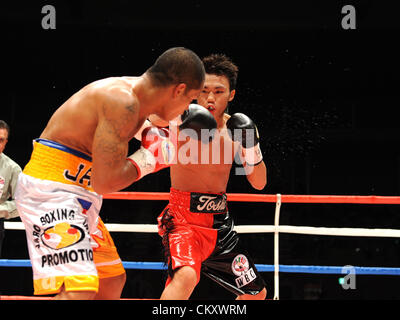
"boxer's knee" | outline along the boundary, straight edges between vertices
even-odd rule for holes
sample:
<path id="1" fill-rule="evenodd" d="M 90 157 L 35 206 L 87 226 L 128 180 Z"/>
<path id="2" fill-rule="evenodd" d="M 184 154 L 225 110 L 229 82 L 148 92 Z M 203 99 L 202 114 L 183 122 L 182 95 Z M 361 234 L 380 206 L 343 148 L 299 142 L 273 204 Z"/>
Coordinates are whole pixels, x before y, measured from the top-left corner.
<path id="1" fill-rule="evenodd" d="M 188 288 L 194 288 L 198 282 L 197 275 L 195 269 L 189 266 L 184 266 L 177 269 L 174 273 L 172 282 L 173 280 L 175 283 L 179 283 L 182 286 Z"/>
<path id="2" fill-rule="evenodd" d="M 65 291 L 65 287 L 63 286 L 60 292 L 53 298 L 56 300 L 92 300 L 96 297 L 96 292 L 94 291 Z"/>
<path id="3" fill-rule="evenodd" d="M 187 266 L 183 266 L 176 270 L 171 281 L 167 285 L 162 294 L 160 298 L 162 300 L 181 300 L 188 299 L 192 293 L 197 283 L 197 277 L 195 269 L 191 267 Z"/>
<path id="4" fill-rule="evenodd" d="M 100 278 L 99 281 L 99 290 L 95 297 L 96 300 L 119 300 L 121 296 L 126 280 L 126 273 L 113 277 L 105 278 Z"/>

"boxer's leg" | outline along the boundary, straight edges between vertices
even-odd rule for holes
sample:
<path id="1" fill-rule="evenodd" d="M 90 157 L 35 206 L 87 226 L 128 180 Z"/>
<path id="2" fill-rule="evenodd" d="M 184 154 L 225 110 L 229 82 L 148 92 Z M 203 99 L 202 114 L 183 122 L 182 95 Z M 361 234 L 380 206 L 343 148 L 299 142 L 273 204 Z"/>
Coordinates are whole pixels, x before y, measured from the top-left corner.
<path id="1" fill-rule="evenodd" d="M 61 290 L 54 298 L 54 300 L 93 300 L 97 292 L 93 291 L 65 291 L 65 287 L 63 285 L 61 289 Z"/>
<path id="2" fill-rule="evenodd" d="M 28 249 L 33 271 L 34 293 L 39 295 L 46 294 L 57 294 L 56 299 L 92 299 L 97 291 L 99 282 L 96 268 L 92 259 L 93 255 L 89 240 L 90 236 L 87 226 L 89 216 L 96 214 L 94 207 L 98 206 L 97 199 L 89 194 L 85 195 L 81 188 L 75 190 L 73 186 L 63 186 L 66 190 L 61 190 L 60 184 L 36 179 L 21 173 L 19 177 L 16 198 L 17 207 L 26 232 Z M 89 203 L 91 208 L 84 209 L 81 202 Z M 57 197 L 53 196 L 56 191 Z"/>
<path id="3" fill-rule="evenodd" d="M 99 290 L 95 297 L 96 300 L 119 300 L 126 281 L 126 274 L 113 240 L 109 232 L 100 217 L 98 217 L 97 226 L 91 233 L 91 240 L 93 251 L 93 256 L 99 278 Z"/>
<path id="4" fill-rule="evenodd" d="M 97 300 L 119 300 L 126 281 L 126 273 L 120 274 L 122 275 L 106 278 L 100 278 L 99 281 L 99 290 L 97 294 L 95 295 L 94 299 Z"/>
<path id="5" fill-rule="evenodd" d="M 240 245 L 239 237 L 234 229 L 234 224 L 232 219 L 228 213 L 224 215 L 215 216 L 215 221 L 214 225 L 218 228 L 218 237 L 215 251 L 211 255 L 208 259 L 203 262 L 202 269 L 202 273 L 211 279 L 234 294 L 238 296 L 237 300 L 263 300 L 266 296 L 266 290 L 264 280 L 257 270 L 255 264 L 244 249 Z"/>
<path id="6" fill-rule="evenodd" d="M 189 266 L 183 266 L 174 272 L 173 278 L 169 282 L 165 288 L 159 300 L 185 300 L 189 299 L 189 298 L 197 284 L 197 276 L 196 271 L 193 267 Z"/>
<path id="7" fill-rule="evenodd" d="M 159 233 L 163 238 L 162 242 L 164 249 L 165 260 L 168 265 L 168 279 L 164 290 L 160 299 L 188 299 L 199 281 L 202 262 L 213 252 L 217 236 L 217 230 L 212 228 L 213 222 L 213 215 L 206 213 L 194 213 L 190 211 L 191 193 L 178 191 L 171 188 L 169 205 L 158 218 L 159 226 Z"/>
<path id="8" fill-rule="evenodd" d="M 168 270 L 169 276 L 160 299 L 163 300 L 181 300 L 189 298 L 200 278 L 201 258 L 201 248 L 197 245 L 201 242 L 196 239 L 196 235 L 189 225 L 175 225 L 172 230 L 169 230 L 163 237 L 163 243 L 166 256 L 166 260 L 168 263 Z"/>

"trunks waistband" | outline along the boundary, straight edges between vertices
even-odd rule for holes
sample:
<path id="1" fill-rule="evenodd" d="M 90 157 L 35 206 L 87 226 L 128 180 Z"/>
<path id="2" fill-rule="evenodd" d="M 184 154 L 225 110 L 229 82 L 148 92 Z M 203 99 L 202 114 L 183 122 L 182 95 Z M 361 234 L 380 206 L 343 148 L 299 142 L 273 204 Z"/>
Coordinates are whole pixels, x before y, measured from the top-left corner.
<path id="1" fill-rule="evenodd" d="M 43 139 L 38 138 L 33 141 L 44 145 L 60 150 L 74 155 L 80 158 L 82 158 L 86 160 L 91 162 L 92 160 L 92 158 L 88 155 L 82 152 L 66 146 L 54 141 Z"/>
<path id="2" fill-rule="evenodd" d="M 33 141 L 33 151 L 30 160 L 23 170 L 23 173 L 38 179 L 60 182 L 66 184 L 76 185 L 90 191 L 94 191 L 91 185 L 90 180 L 92 164 L 91 157 L 83 153 L 53 141 L 42 139 L 37 139 Z"/>
<path id="3" fill-rule="evenodd" d="M 202 213 L 221 214 L 227 212 L 227 197 L 225 193 L 221 193 L 215 194 L 211 193 L 189 192 L 180 191 L 172 188 L 170 190 L 170 204 L 175 205 L 181 206 L 189 210 L 193 213 Z"/>

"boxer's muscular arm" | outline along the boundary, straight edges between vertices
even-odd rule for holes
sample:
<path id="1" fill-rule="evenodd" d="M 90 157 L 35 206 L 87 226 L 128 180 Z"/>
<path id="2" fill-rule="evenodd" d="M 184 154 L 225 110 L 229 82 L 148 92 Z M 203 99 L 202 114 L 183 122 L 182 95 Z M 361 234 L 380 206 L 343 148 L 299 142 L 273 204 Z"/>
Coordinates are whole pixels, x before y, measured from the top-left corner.
<path id="1" fill-rule="evenodd" d="M 93 141 L 92 150 L 92 156 L 93 160 L 92 169 L 91 182 L 94 189 L 97 193 L 102 194 L 119 191 L 133 183 L 137 177 L 137 171 L 135 167 L 126 160 L 128 153 L 129 140 L 134 133 L 133 129 L 137 127 L 138 115 L 138 101 L 128 94 L 121 94 L 119 93 L 114 96 L 110 96 L 103 99 L 102 104 L 99 110 L 99 118 Z"/>
<path id="2" fill-rule="evenodd" d="M 261 162 L 249 170 L 250 173 L 246 176 L 252 187 L 258 190 L 262 190 L 266 186 L 267 180 L 267 170 L 264 161 Z"/>
<path id="3" fill-rule="evenodd" d="M 249 181 L 253 188 L 260 190 L 264 188 L 267 182 L 267 171 L 259 145 L 259 137 L 257 128 L 253 121 L 247 116 L 241 113 L 235 113 L 227 120 L 226 124 L 228 131 L 235 140 L 240 143 L 240 149 L 242 162 L 246 173 L 247 180 Z"/>

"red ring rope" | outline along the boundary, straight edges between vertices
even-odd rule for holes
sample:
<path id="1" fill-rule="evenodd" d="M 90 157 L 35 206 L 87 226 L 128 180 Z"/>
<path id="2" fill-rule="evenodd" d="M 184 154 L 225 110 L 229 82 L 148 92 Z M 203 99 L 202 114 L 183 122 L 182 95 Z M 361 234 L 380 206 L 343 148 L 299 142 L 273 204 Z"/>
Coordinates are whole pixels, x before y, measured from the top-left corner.
<path id="1" fill-rule="evenodd" d="M 281 203 L 339 203 L 343 204 L 347 203 L 356 204 L 400 204 L 400 197 L 396 196 L 359 196 L 337 195 L 281 195 Z M 104 199 L 136 200 L 169 200 L 169 192 L 117 192 L 104 195 Z M 233 193 L 227 193 L 227 201 L 254 202 L 269 202 L 273 203 L 277 202 L 277 195 L 273 194 L 255 194 Z"/>

